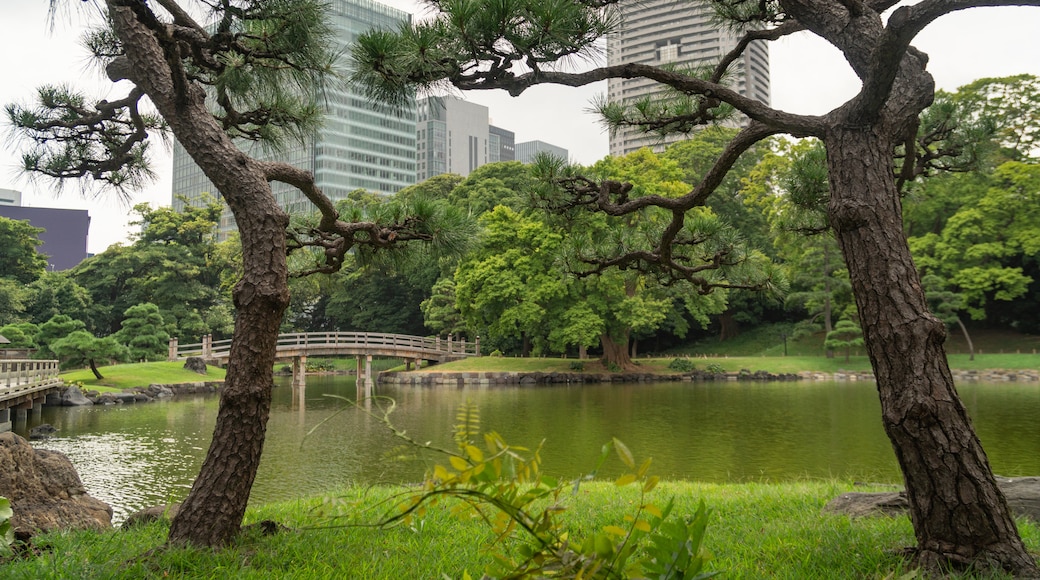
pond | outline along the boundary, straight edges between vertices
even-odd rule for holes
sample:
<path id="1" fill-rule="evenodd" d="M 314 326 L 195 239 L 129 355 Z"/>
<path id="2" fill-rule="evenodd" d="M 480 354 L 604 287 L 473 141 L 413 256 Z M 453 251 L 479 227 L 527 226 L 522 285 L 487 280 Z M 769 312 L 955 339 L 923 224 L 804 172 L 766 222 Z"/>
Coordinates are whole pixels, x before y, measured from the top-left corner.
<path id="1" fill-rule="evenodd" d="M 554 475 L 573 477 L 593 469 L 602 444 L 617 436 L 640 460 L 653 457 L 651 472 L 662 477 L 717 482 L 768 481 L 837 477 L 872 482 L 900 482 L 895 456 L 881 426 L 876 390 L 872 383 L 799 382 L 777 383 L 663 383 L 467 388 L 377 387 L 377 395 L 397 401 L 390 420 L 416 440 L 449 445 L 458 407 L 468 402 L 478 407 L 483 429 L 500 432 L 508 443 L 534 448 L 543 440 L 543 470 Z M 117 522 L 139 508 L 184 498 L 207 450 L 217 409 L 217 396 L 192 396 L 138 405 L 72 408 L 45 408 L 39 421 L 58 427 L 57 436 L 34 445 L 65 452 L 76 466 L 90 494 L 113 505 Z M 394 460 L 392 451 L 400 444 L 377 419 L 389 399 L 377 399 L 359 408 L 348 404 L 356 392 L 352 376 L 311 377 L 304 392 L 292 390 L 288 379 L 278 379 L 264 455 L 251 498 L 253 505 L 314 495 L 349 483 L 393 483 L 419 481 L 425 468 L 424 462 Z M 958 386 L 996 473 L 1007 476 L 1040 475 L 1040 385 L 1033 383 L 968 384 Z M 36 421 L 15 426 L 22 436 Z"/>

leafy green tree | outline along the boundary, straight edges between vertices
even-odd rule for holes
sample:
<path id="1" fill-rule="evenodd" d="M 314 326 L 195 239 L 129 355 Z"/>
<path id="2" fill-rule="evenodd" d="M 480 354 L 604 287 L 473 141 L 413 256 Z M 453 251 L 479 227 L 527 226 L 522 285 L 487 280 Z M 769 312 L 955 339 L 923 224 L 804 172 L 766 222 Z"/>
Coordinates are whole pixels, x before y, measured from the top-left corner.
<path id="1" fill-rule="evenodd" d="M 69 316 L 64 314 L 57 314 L 47 321 L 40 325 L 36 340 L 38 346 L 37 357 L 46 359 L 57 358 L 57 353 L 52 349 L 52 345 L 58 341 L 77 331 L 86 329 L 86 325 L 82 321 L 73 319 Z"/>
<path id="2" fill-rule="evenodd" d="M 10 219 L 5 217 L 0 217 L 0 278 L 4 278 L 14 280 L 22 284 L 27 284 L 38 278 L 47 270 L 47 258 L 36 250 L 41 243 L 39 236 L 44 230 L 33 226 L 27 221 Z"/>
<path id="3" fill-rule="evenodd" d="M 515 96 L 540 83 L 582 86 L 610 78 L 643 78 L 660 84 L 672 99 L 649 96 L 631 105 L 603 100 L 596 107 L 610 128 L 634 127 L 653 134 L 686 133 L 738 112 L 748 120 L 701 180 L 679 199 L 660 196 L 629 197 L 631 186 L 607 180 L 597 181 L 562 168 L 544 173 L 572 193 L 572 204 L 623 217 L 657 207 L 671 217 L 650 249 L 615 247 L 617 257 L 600 261 L 604 267 L 652 267 L 692 281 L 699 274 L 682 258 L 696 235 L 686 228 L 744 151 L 778 134 L 820 138 L 826 149 L 828 187 L 827 218 L 843 253 L 863 327 L 865 344 L 877 379 L 884 425 L 902 469 L 918 544 L 915 560 L 925 568 L 966 567 L 982 562 L 1025 576 L 1040 574 L 1021 538 L 955 388 L 941 340 L 943 322 L 932 316 L 902 229 L 901 188 L 943 157 L 932 130 L 919 139 L 923 111 L 934 99 L 934 81 L 926 69 L 928 56 L 911 45 L 916 35 L 945 14 L 981 5 L 1021 4 L 1020 0 L 924 2 L 893 8 L 892 2 L 839 2 L 832 0 L 710 0 L 706 6 L 743 36 L 710 70 L 683 70 L 646 63 L 626 63 L 575 71 L 564 62 L 599 51 L 603 37 L 621 25 L 617 1 L 546 3 L 528 0 L 496 4 L 436 3 L 437 13 L 396 31 L 372 31 L 360 36 L 352 52 L 356 80 L 375 98 L 399 105 L 416 92 L 449 83 L 459 89 L 503 89 Z M 801 115 L 779 110 L 748 97 L 726 83 L 751 42 L 768 42 L 807 31 L 837 49 L 862 83 L 854 96 L 825 115 Z M 972 488 L 970 498 L 955 490 Z M 926 458 L 949 457 L 940 463 Z"/>
<path id="4" fill-rule="evenodd" d="M 522 357 L 530 354 L 532 338 L 541 338 L 546 334 L 547 314 L 550 303 L 565 295 L 565 283 L 555 265 L 563 237 L 549 228 L 544 222 L 523 216 L 505 206 L 499 206 L 479 219 L 484 229 L 480 237 L 479 248 L 460 263 L 454 277 L 457 307 L 471 328 L 487 330 L 481 334 L 492 341 L 501 338 L 515 338 L 522 342 Z"/>
<path id="5" fill-rule="evenodd" d="M 95 327 L 100 334 L 118 332 L 125 311 L 136 304 L 153 303 L 157 305 L 170 335 L 181 337 L 197 337 L 211 333 L 221 336 L 227 331 L 227 316 L 218 324 L 216 314 L 229 311 L 224 296 L 218 291 L 223 273 L 239 271 L 237 267 L 222 259 L 228 255 L 215 252 L 215 225 L 221 211 L 220 204 L 213 202 L 199 207 L 190 206 L 182 214 L 167 208 L 154 209 L 143 203 L 134 207 L 141 230 L 134 242 L 128 246 L 116 245 L 82 263 L 71 271 L 72 279 L 88 290 L 96 307 Z"/>
<path id="6" fill-rule="evenodd" d="M 28 348 L 32 348 L 34 344 L 31 337 L 27 336 L 23 330 L 16 325 L 9 324 L 0 328 L 0 335 L 7 339 L 8 343 L 0 343 L 0 348 L 16 348 L 21 349 Z"/>
<path id="7" fill-rule="evenodd" d="M 26 287 L 25 318 L 39 325 L 58 314 L 66 314 L 75 319 L 84 321 L 89 328 L 96 329 L 95 319 L 98 311 L 89 292 L 72 278 L 70 271 L 47 272 Z"/>
<path id="8" fill-rule="evenodd" d="M 845 361 L 849 362 L 852 346 L 863 346 L 863 333 L 859 326 L 851 320 L 844 318 L 837 322 L 833 329 L 827 333 L 825 340 L 825 347 L 828 349 L 845 349 L 846 356 Z"/>
<path id="9" fill-rule="evenodd" d="M 1040 165 L 1017 162 L 1007 162 L 998 167 L 988 178 L 988 186 L 980 197 L 958 209 L 947 221 L 939 234 L 931 233 L 909 239 L 917 262 L 924 272 L 936 274 L 947 281 L 950 287 L 963 296 L 967 312 L 974 319 L 1013 325 L 1026 332 L 1040 330 L 1040 314 L 1036 313 L 1033 301 L 1040 292 L 1040 183 Z M 1016 299 L 1024 299 L 1010 307 Z"/>
<path id="10" fill-rule="evenodd" d="M 23 145 L 23 170 L 58 180 L 78 180 L 85 190 L 112 189 L 126 196 L 152 177 L 149 142 L 172 133 L 215 186 L 234 216 L 241 237 L 243 275 L 234 287 L 235 327 L 227 375 L 210 450 L 192 489 L 172 523 L 168 539 L 173 544 L 226 545 L 238 533 L 262 450 L 270 398 L 277 333 L 289 299 L 287 253 L 305 248 L 321 247 L 325 262 L 308 270 L 334 272 L 347 254 L 360 247 L 387 248 L 411 240 L 451 238 L 455 232 L 434 222 L 447 209 L 425 206 L 420 213 L 402 213 L 389 222 L 349 222 L 339 217 L 333 204 L 316 185 L 313 174 L 285 163 L 252 158 L 235 140 L 254 140 L 272 147 L 313 134 L 323 118 L 323 88 L 333 81 L 340 50 L 325 16 L 330 4 L 320 0 L 249 0 L 199 4 L 176 0 L 149 2 L 106 0 L 88 4 L 96 23 L 83 42 L 114 86 L 104 99 L 92 99 L 66 87 L 42 87 L 32 105 L 7 105 L 7 116 Z M 290 220 L 272 195 L 271 182 L 283 183 L 301 190 L 323 216 L 310 227 L 285 232 Z M 170 318 L 181 328 L 193 313 L 176 313 Z M 193 15 L 201 5 L 211 27 L 197 21 Z M 59 13 L 60 0 L 51 0 L 52 16 Z"/>
<path id="11" fill-rule="evenodd" d="M 27 296 L 27 292 L 22 284 L 14 279 L 0 278 L 0 323 L 8 324 L 20 321 L 25 318 L 25 304 Z"/>
<path id="12" fill-rule="evenodd" d="M 8 348 L 16 348 L 29 349 L 36 348 L 36 338 L 39 332 L 39 327 L 33 323 L 27 322 L 21 322 L 0 327 L 0 336 L 3 336 L 9 340 L 10 344 L 4 346 Z"/>
<path id="13" fill-rule="evenodd" d="M 479 167 L 451 190 L 448 199 L 453 206 L 461 208 L 472 216 L 479 216 L 490 211 L 498 205 L 505 205 L 518 212 L 528 206 L 528 197 L 534 186 L 534 179 L 528 166 L 516 161 L 504 161 L 506 162 L 489 163 Z"/>
<path id="14" fill-rule="evenodd" d="M 129 359 L 135 361 L 147 361 L 164 360 L 167 354 L 170 337 L 164 329 L 163 319 L 157 306 L 151 303 L 143 303 L 130 307 L 125 311 L 121 329 L 112 335 L 118 343 L 124 345 L 128 349 Z"/>
<path id="15" fill-rule="evenodd" d="M 439 174 L 429 178 L 422 182 L 407 187 L 394 194 L 394 199 L 407 200 L 416 197 L 421 197 L 429 199 L 448 199 L 451 193 L 465 178 L 457 174 L 449 173 Z"/>
<path id="16" fill-rule="evenodd" d="M 85 330 L 77 330 L 50 344 L 50 348 L 58 357 L 60 362 L 71 367 L 81 367 L 87 365 L 98 380 L 105 378 L 97 369 L 97 361 L 112 362 L 123 362 L 129 359 L 129 353 L 126 347 L 121 344 L 112 336 L 101 338 L 96 337 Z"/>
<path id="17" fill-rule="evenodd" d="M 467 332 L 466 323 L 458 309 L 454 279 L 449 277 L 438 278 L 430 292 L 430 296 L 421 302 L 420 306 L 425 327 L 439 336 L 453 335 L 458 336 Z"/>

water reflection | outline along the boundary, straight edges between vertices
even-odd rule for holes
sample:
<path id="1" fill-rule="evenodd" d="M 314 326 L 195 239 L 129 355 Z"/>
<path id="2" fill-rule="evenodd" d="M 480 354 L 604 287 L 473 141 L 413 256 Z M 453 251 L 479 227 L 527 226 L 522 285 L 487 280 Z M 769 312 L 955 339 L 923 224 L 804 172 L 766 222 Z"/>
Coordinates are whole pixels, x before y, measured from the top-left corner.
<path id="1" fill-rule="evenodd" d="M 377 388 L 377 393 L 398 402 L 391 420 L 415 439 L 449 445 L 457 407 L 468 399 L 478 404 L 484 428 L 497 430 L 511 443 L 533 447 L 544 439 L 544 470 L 558 475 L 574 476 L 592 469 L 601 445 L 614 436 L 625 442 L 639 458 L 654 456 L 653 472 L 663 477 L 715 481 L 781 480 L 800 478 L 844 477 L 877 482 L 898 482 L 900 478 L 891 447 L 880 426 L 880 412 L 873 384 L 804 383 L 626 384 L 539 387 L 449 388 Z M 65 452 L 76 466 L 90 494 L 113 505 L 117 521 L 140 507 L 182 499 L 201 465 L 218 409 L 215 395 L 128 406 L 45 409 L 42 418 L 15 427 L 22 435 L 38 421 L 58 426 L 59 436 L 35 445 Z M 306 390 L 293 390 L 287 380 L 276 388 L 263 460 L 250 499 L 255 504 L 313 495 L 344 484 L 418 481 L 425 468 L 422 463 L 389 461 L 385 455 L 400 443 L 371 414 L 379 415 L 380 399 L 359 408 L 347 404 L 356 397 L 353 379 L 345 377 L 309 377 Z M 1008 476 L 1040 474 L 1040 386 L 1034 384 L 966 385 L 959 388 L 996 472 Z"/>

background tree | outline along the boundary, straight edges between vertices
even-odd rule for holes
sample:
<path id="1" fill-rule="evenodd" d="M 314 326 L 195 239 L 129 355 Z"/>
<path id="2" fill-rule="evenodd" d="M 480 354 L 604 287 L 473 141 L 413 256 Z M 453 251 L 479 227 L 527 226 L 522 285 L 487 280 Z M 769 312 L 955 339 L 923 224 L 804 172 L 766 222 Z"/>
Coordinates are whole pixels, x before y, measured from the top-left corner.
<path id="1" fill-rule="evenodd" d="M 0 348 L 9 348 L 26 349 L 35 347 L 34 332 L 27 332 L 27 329 L 21 325 L 23 324 L 10 324 L 0 327 L 0 335 L 7 339 L 10 343 L 0 344 Z"/>
<path id="2" fill-rule="evenodd" d="M 893 8 L 893 2 L 818 0 L 711 0 L 715 13 L 745 34 L 712 70 L 703 74 L 632 63 L 576 71 L 566 66 L 573 57 L 593 54 L 597 41 L 619 24 L 613 1 L 547 3 L 527 0 L 476 6 L 471 2 L 431 3 L 437 13 L 398 32 L 374 31 L 360 37 L 353 51 L 357 78 L 375 98 L 401 103 L 416 91 L 449 83 L 460 89 L 504 89 L 514 96 L 539 83 L 580 86 L 610 78 L 647 78 L 662 84 L 675 98 L 671 101 L 647 99 L 631 107 L 603 101 L 597 108 L 611 127 L 637 127 L 649 132 L 687 132 L 699 125 L 711 124 L 735 109 L 749 119 L 698 184 L 680 198 L 629 197 L 630 187 L 616 182 L 584 179 L 562 170 L 551 176 L 570 188 L 575 206 L 594 207 L 611 215 L 628 215 L 657 206 L 669 216 L 669 224 L 650 250 L 641 249 L 601 263 L 602 267 L 642 267 L 693 280 L 697 273 L 682 258 L 694 235 L 685 229 L 688 211 L 703 205 L 745 150 L 778 133 L 821 139 L 826 149 L 828 186 L 827 215 L 845 259 L 881 401 L 883 423 L 903 472 L 917 541 L 916 562 L 926 568 L 996 566 L 1024 576 L 1040 574 L 1023 543 L 954 386 L 944 351 L 945 325 L 928 311 L 927 301 L 903 233 L 900 187 L 924 172 L 944 155 L 918 139 L 922 112 L 934 99 L 934 81 L 926 70 L 927 56 L 909 44 L 930 23 L 945 14 L 979 5 L 1040 4 L 1037 0 L 925 2 Z M 824 116 L 799 115 L 777 110 L 746 97 L 723 82 L 750 41 L 772 41 L 803 30 L 817 36 L 838 50 L 863 84 L 856 95 Z"/>
<path id="3" fill-rule="evenodd" d="M 36 358 L 49 359 L 58 358 L 57 353 L 50 347 L 55 343 L 76 331 L 85 330 L 86 326 L 82 321 L 73 319 L 65 314 L 59 314 L 40 325 L 36 340 L 39 349 L 36 354 Z"/>
<path id="4" fill-rule="evenodd" d="M 129 359 L 129 351 L 112 336 L 102 338 L 98 338 L 85 330 L 76 330 L 64 337 L 51 343 L 49 347 L 57 356 L 61 364 L 73 368 L 88 366 L 96 378 L 100 380 L 104 378 L 97 368 L 97 361 L 112 362 L 123 362 Z"/>
<path id="5" fill-rule="evenodd" d="M 75 319 L 83 321 L 89 329 L 97 330 L 95 321 L 97 309 L 89 292 L 84 288 L 75 282 L 68 271 L 47 272 L 26 287 L 25 317 L 34 323 L 41 324 L 58 314 L 66 314 Z"/>
<path id="6" fill-rule="evenodd" d="M 320 248 L 322 261 L 310 264 L 306 272 L 336 271 L 345 255 L 360 246 L 386 248 L 409 240 L 451 238 L 451 228 L 437 229 L 435 222 L 446 209 L 427 205 L 383 223 L 344 221 L 309 173 L 284 163 L 256 160 L 236 145 L 235 139 L 263 141 L 271 145 L 306 137 L 321 121 L 322 88 L 332 77 L 338 52 L 324 14 L 329 5 L 319 0 L 252 0 L 218 3 L 166 0 L 147 3 L 107 0 L 91 4 L 99 27 L 88 34 L 84 42 L 118 93 L 95 101 L 68 88 L 42 87 L 33 105 L 8 105 L 7 116 L 24 143 L 23 170 L 60 180 L 77 179 L 86 190 L 109 187 L 126 194 L 153 176 L 148 165 L 150 136 L 172 133 L 217 189 L 234 216 L 242 240 L 242 277 L 234 287 L 235 325 L 227 373 L 211 446 L 199 475 L 170 528 L 169 542 L 214 546 L 227 544 L 239 531 L 262 450 L 270 404 L 276 337 L 289 298 L 287 252 L 309 247 Z M 271 194 L 272 180 L 300 189 L 322 214 L 317 224 L 287 233 L 288 217 Z M 212 26 L 201 25 L 192 15 L 195 7 L 206 13 Z M 56 12 L 58 0 L 52 0 L 52 14 Z"/>
<path id="7" fill-rule="evenodd" d="M 845 349 L 845 362 L 849 362 L 852 346 L 863 346 L 863 333 L 857 324 L 848 318 L 842 318 L 826 336 L 825 341 L 825 345 L 827 349 Z"/>
<path id="8" fill-rule="evenodd" d="M 33 227 L 28 221 L 18 220 L 0 217 L 0 278 L 10 279 L 23 284 L 27 284 L 37 279 L 47 270 L 47 257 L 39 253 L 37 249 L 41 244 L 39 236 L 44 230 L 40 228 Z"/>
<path id="9" fill-rule="evenodd" d="M 168 350 L 170 337 L 165 330 L 162 316 L 157 306 L 151 303 L 143 303 L 128 308 L 124 313 L 121 329 L 111 336 L 119 343 L 127 348 L 129 361 L 146 361 L 165 360 Z"/>
<path id="10" fill-rule="evenodd" d="M 0 323 L 5 324 L 9 324 L 23 320 L 25 316 L 27 293 L 23 285 L 14 279 L 0 278 Z"/>

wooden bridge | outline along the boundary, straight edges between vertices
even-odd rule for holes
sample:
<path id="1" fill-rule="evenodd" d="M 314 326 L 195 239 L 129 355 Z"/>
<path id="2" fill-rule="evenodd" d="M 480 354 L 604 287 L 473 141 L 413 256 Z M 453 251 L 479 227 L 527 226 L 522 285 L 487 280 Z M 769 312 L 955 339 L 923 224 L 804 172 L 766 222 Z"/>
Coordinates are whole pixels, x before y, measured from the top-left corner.
<path id="1" fill-rule="evenodd" d="M 25 421 L 29 410 L 39 413 L 48 394 L 58 392 L 64 384 L 59 377 L 58 360 L 24 360 L 15 359 L 11 360 L 0 360 L 0 432 L 12 430 L 12 410 L 18 420 Z"/>
<path id="2" fill-rule="evenodd" d="M 312 332 L 308 333 L 288 333 L 279 335 L 276 350 L 276 360 L 291 360 L 293 364 L 293 386 L 304 385 L 304 372 L 307 356 L 357 356 L 359 387 L 363 382 L 370 386 L 372 381 L 371 362 L 374 356 L 402 358 L 410 369 L 413 362 L 418 369 L 424 360 L 442 362 L 480 355 L 480 341 L 469 342 L 453 338 L 450 334 L 446 339 L 395 334 L 347 332 Z M 170 340 L 168 359 L 174 361 L 196 356 L 217 364 L 225 364 L 230 356 L 231 339 L 213 341 L 211 335 L 207 335 L 198 343 L 181 345 L 176 338 Z"/>

